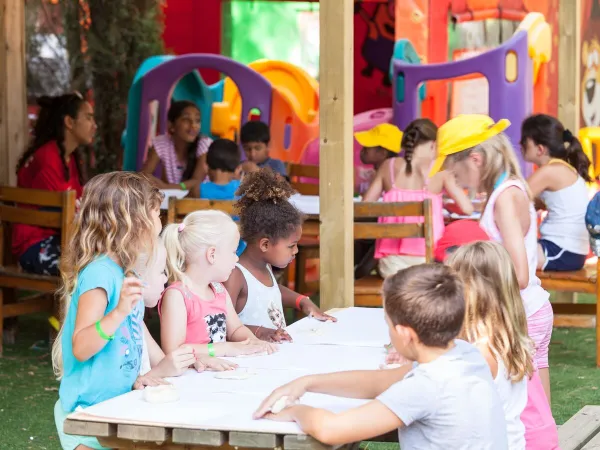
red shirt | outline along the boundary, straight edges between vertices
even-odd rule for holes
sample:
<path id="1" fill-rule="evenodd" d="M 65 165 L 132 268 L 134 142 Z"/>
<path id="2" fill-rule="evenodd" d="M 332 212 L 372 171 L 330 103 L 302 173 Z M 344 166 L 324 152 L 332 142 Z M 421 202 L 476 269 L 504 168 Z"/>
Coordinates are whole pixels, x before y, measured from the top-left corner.
<path id="1" fill-rule="evenodd" d="M 17 173 L 17 187 L 56 191 L 65 191 L 71 189 L 75 190 L 79 199 L 82 193 L 82 187 L 79 180 L 79 174 L 76 163 L 75 158 L 71 157 L 69 161 L 69 180 L 65 180 L 64 167 L 56 141 L 51 141 L 39 148 Z M 27 249 L 49 237 L 58 234 L 59 230 L 50 228 L 45 228 L 21 224 L 16 224 L 13 228 L 12 250 L 19 258 Z"/>

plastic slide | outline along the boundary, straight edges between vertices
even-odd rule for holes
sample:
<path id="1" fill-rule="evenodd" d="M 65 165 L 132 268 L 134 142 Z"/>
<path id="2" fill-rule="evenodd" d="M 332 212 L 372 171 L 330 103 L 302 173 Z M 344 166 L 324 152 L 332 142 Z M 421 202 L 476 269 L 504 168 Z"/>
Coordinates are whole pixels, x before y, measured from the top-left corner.
<path id="1" fill-rule="evenodd" d="M 252 63 L 247 66 L 263 76 L 273 85 L 273 96 L 271 116 L 273 118 L 270 125 L 272 138 L 271 153 L 273 157 L 288 161 L 298 162 L 308 142 L 318 136 L 318 115 L 319 105 L 318 82 L 304 70 L 287 62 L 272 60 L 260 60 Z M 224 82 L 223 95 L 223 101 L 214 104 L 211 128 L 212 134 L 231 139 L 235 139 L 239 131 L 240 118 L 242 103 L 242 99 L 236 86 L 230 78 L 226 78 Z M 259 120 L 261 112 L 256 110 L 254 116 Z"/>
<path id="2" fill-rule="evenodd" d="M 122 145 L 124 149 L 124 170 L 136 170 L 137 156 L 137 136 L 139 128 L 139 121 L 141 96 L 141 86 L 144 76 L 150 71 L 165 62 L 172 60 L 175 56 L 167 55 L 149 57 L 140 66 L 135 75 L 134 80 L 129 92 L 127 121 L 126 128 L 122 136 Z M 210 127 L 213 101 L 220 100 L 223 94 L 223 81 L 208 87 L 196 70 L 184 76 L 176 85 L 172 96 L 173 100 L 188 100 L 193 102 L 200 108 L 202 119 L 201 132 L 210 136 Z M 152 124 L 155 124 L 156 118 L 153 112 Z"/>

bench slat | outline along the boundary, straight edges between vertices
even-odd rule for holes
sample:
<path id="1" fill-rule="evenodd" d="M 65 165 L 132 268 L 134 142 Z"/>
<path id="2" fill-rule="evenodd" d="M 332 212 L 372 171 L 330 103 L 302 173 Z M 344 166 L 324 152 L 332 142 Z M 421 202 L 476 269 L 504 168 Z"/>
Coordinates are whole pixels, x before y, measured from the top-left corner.
<path id="1" fill-rule="evenodd" d="M 586 405 L 579 412 L 572 417 L 562 426 L 558 429 L 559 445 L 562 450 L 580 450 L 600 432 L 600 406 L 594 406 Z"/>
<path id="2" fill-rule="evenodd" d="M 600 434 L 597 434 L 596 436 L 592 438 L 592 440 L 587 443 L 582 449 L 583 450 L 600 450 Z"/>

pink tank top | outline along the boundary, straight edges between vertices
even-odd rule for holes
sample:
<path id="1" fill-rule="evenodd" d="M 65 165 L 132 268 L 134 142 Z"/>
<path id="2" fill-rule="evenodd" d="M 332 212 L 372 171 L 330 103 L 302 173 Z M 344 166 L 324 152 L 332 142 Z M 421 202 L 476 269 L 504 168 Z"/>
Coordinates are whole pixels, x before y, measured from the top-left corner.
<path id="1" fill-rule="evenodd" d="M 432 199 L 434 244 L 440 239 L 444 231 L 443 203 L 441 194 L 434 194 L 426 190 L 427 183 L 424 190 L 418 190 L 402 189 L 395 187 L 395 160 L 393 158 L 390 163 L 390 178 L 392 187 L 389 191 L 385 192 L 382 198 L 383 202 L 421 202 L 426 199 Z M 398 255 L 425 256 L 425 239 L 421 238 L 414 238 L 394 239 L 387 238 L 376 240 L 375 258 L 380 259 L 387 256 Z M 423 223 L 424 218 L 420 217 L 380 217 L 378 223 Z"/>
<path id="2" fill-rule="evenodd" d="M 185 304 L 187 315 L 186 334 L 185 344 L 203 344 L 225 342 L 227 333 L 226 324 L 226 304 L 227 294 L 223 285 L 219 283 L 210 283 L 215 296 L 213 300 L 204 300 L 191 291 L 181 282 L 176 282 L 169 286 L 165 291 L 158 305 L 159 316 L 161 314 L 162 300 L 166 292 L 171 289 L 177 290 L 182 294 Z"/>
<path id="3" fill-rule="evenodd" d="M 525 311 L 528 318 L 540 309 L 549 299 L 549 293 L 541 287 L 541 283 L 536 274 L 537 262 L 537 217 L 532 201 L 529 205 L 530 226 L 524 238 L 524 243 L 528 261 L 529 279 L 528 287 L 520 291 L 524 304 Z M 490 196 L 480 220 L 480 226 L 488 235 L 492 240 L 502 244 L 502 238 L 495 222 L 494 215 L 495 204 L 500 194 L 510 187 L 517 187 L 527 196 L 527 190 L 521 181 L 512 179 L 508 179 L 495 188 Z"/>
<path id="4" fill-rule="evenodd" d="M 186 180 L 182 180 L 186 167 L 178 161 L 173 142 L 171 136 L 166 134 L 164 135 L 160 135 L 154 138 L 152 145 L 164 166 L 167 180 L 171 184 L 178 184 Z M 210 138 L 204 136 L 199 139 L 196 154 L 196 158 L 206 153 L 212 141 Z"/>

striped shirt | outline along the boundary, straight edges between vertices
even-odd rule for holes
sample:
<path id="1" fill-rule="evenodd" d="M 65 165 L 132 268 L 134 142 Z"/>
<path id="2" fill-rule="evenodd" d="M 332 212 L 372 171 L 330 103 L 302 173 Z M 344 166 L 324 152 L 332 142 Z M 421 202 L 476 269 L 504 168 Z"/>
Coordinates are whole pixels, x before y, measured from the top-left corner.
<path id="1" fill-rule="evenodd" d="M 173 141 L 170 135 L 165 134 L 157 136 L 153 139 L 152 145 L 164 166 L 164 170 L 166 174 L 167 182 L 171 184 L 178 184 L 185 180 L 182 179 L 184 173 L 186 169 L 186 164 L 182 164 L 178 161 Z M 213 142 L 211 139 L 203 135 L 199 140 L 196 152 L 196 156 L 197 158 L 207 153 L 209 145 Z"/>

